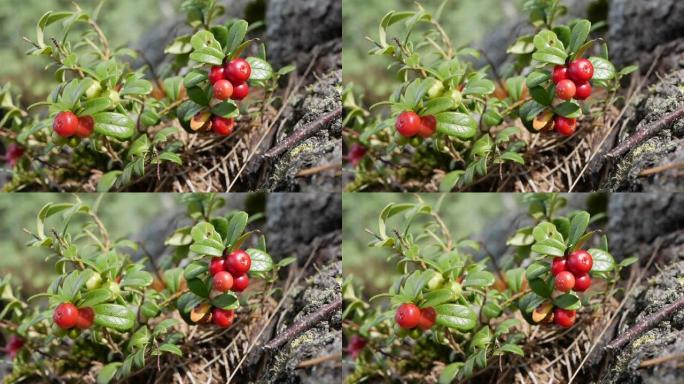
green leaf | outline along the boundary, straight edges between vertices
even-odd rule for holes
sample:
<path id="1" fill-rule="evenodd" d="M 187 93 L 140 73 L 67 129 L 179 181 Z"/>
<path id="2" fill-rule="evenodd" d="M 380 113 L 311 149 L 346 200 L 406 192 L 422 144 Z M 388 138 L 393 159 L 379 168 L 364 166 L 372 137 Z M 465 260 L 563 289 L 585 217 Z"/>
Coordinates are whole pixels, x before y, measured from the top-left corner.
<path id="1" fill-rule="evenodd" d="M 171 293 L 175 293 L 179 290 L 181 283 L 181 278 L 183 274 L 183 270 L 180 268 L 171 268 L 173 269 L 168 269 L 163 272 L 163 281 L 166 287 Z"/>
<path id="2" fill-rule="evenodd" d="M 545 273 L 549 271 L 550 267 L 549 267 L 548 263 L 544 263 L 534 262 L 527 267 L 526 272 L 526 276 L 528 280 L 536 279 Z"/>
<path id="3" fill-rule="evenodd" d="M 593 248 L 586 251 L 591 255 L 593 259 L 593 263 L 592 267 L 591 272 L 608 272 L 612 271 L 615 267 L 615 262 L 613 256 L 609 253 L 605 251 L 600 249 Z"/>
<path id="4" fill-rule="evenodd" d="M 146 80 L 142 79 L 135 79 L 125 83 L 123 88 L 120 94 L 123 95 L 146 95 L 152 92 L 153 88 L 152 83 Z"/>
<path id="5" fill-rule="evenodd" d="M 496 89 L 495 85 L 492 81 L 485 79 L 475 79 L 477 80 L 469 81 L 463 91 L 463 95 L 488 95 L 493 93 Z"/>
<path id="6" fill-rule="evenodd" d="M 143 287 L 151 285 L 153 281 L 153 276 L 149 273 L 145 271 L 134 271 L 125 274 L 121 282 L 121 286 L 124 287 L 130 286 L 135 287 Z"/>
<path id="7" fill-rule="evenodd" d="M 174 354 L 178 356 L 182 356 L 182 352 L 180 348 L 173 344 L 165 343 L 161 345 L 160 344 L 159 350 L 165 352 Z"/>
<path id="8" fill-rule="evenodd" d="M 95 273 L 91 270 L 87 270 L 82 272 L 77 270 L 73 270 L 64 280 L 60 291 L 66 300 L 72 302 L 76 297 L 82 287 L 88 279 Z"/>
<path id="9" fill-rule="evenodd" d="M 228 292 L 215 297 L 211 300 L 211 304 L 215 307 L 221 308 L 227 310 L 231 310 L 235 309 L 239 307 L 239 302 L 237 297 L 233 292 Z"/>
<path id="10" fill-rule="evenodd" d="M 434 115 L 448 110 L 454 107 L 454 100 L 449 97 L 436 97 L 426 102 L 422 111 L 420 115 Z"/>
<path id="11" fill-rule="evenodd" d="M 183 83 L 186 88 L 187 89 L 195 87 L 199 84 L 204 81 L 208 79 L 207 73 L 194 69 L 196 70 L 192 70 L 185 75 L 183 79 Z"/>
<path id="12" fill-rule="evenodd" d="M 462 170 L 457 170 L 451 172 L 444 176 L 440 184 L 440 192 L 448 192 L 452 191 L 459 181 L 465 172 Z"/>
<path id="13" fill-rule="evenodd" d="M 455 362 L 450 364 L 445 367 L 440 375 L 439 384 L 451 384 L 456 378 L 460 372 L 464 364 L 463 362 Z"/>
<path id="14" fill-rule="evenodd" d="M 575 102 L 571 101 L 566 101 L 554 107 L 554 112 L 558 115 L 569 118 L 575 118 L 575 119 L 580 117 L 582 113 L 580 105 Z"/>
<path id="15" fill-rule="evenodd" d="M 558 307 L 569 310 L 576 310 L 581 307 L 581 303 L 579 298 L 575 294 L 567 293 L 557 297 L 553 300 L 553 304 Z"/>
<path id="16" fill-rule="evenodd" d="M 587 20 L 579 20 L 574 25 L 571 33 L 570 42 L 567 50 L 571 53 L 577 53 L 580 48 L 584 44 L 588 37 L 591 29 L 591 22 Z"/>
<path id="17" fill-rule="evenodd" d="M 239 110 L 237 106 L 234 101 L 225 101 L 215 105 L 211 108 L 212 114 L 220 116 L 226 118 L 236 118 L 239 114 Z"/>
<path id="18" fill-rule="evenodd" d="M 564 256 L 566 247 L 563 243 L 557 240 L 553 239 L 549 239 L 544 241 L 535 243 L 532 247 L 532 251 L 536 252 L 543 255 L 560 256 Z"/>
<path id="19" fill-rule="evenodd" d="M 110 383 L 113 378 L 115 377 L 117 370 L 122 364 L 121 362 L 114 362 L 106 365 L 101 369 L 98 375 L 96 380 L 97 384 L 106 384 Z"/>
<path id="20" fill-rule="evenodd" d="M 438 315 L 436 321 L 437 324 L 462 331 L 468 331 L 474 328 L 477 322 L 477 316 L 471 309 L 465 306 L 457 304 L 443 304 L 435 307 L 435 309 Z"/>
<path id="21" fill-rule="evenodd" d="M 606 81 L 614 79 L 616 75 L 616 71 L 614 65 L 609 61 L 605 59 L 598 57 L 590 57 L 589 59 L 592 63 L 594 67 L 594 75 L 592 80 L 599 81 Z"/>
<path id="22" fill-rule="evenodd" d="M 132 350 L 136 350 L 145 347 L 149 343 L 150 339 L 150 335 L 147 326 L 142 326 L 132 335 L 128 343 L 129 349 Z"/>
<path id="23" fill-rule="evenodd" d="M 92 116 L 95 122 L 94 131 L 105 136 L 113 137 L 117 139 L 124 140 L 131 138 L 135 131 L 135 123 L 127 116 L 119 113 L 105 112 L 101 112 Z"/>
<path id="24" fill-rule="evenodd" d="M 568 241 L 568 247 L 573 247 L 580 239 L 583 235 L 587 228 L 590 218 L 590 214 L 586 212 L 582 211 L 577 213 L 573 215 L 570 224 L 570 230 L 568 236 L 567 243 Z"/>
<path id="25" fill-rule="evenodd" d="M 509 288 L 514 292 L 518 292 L 521 290 L 523 279 L 524 274 L 525 276 L 525 269 L 521 268 L 516 268 L 505 271 L 505 274 L 507 283 Z"/>
<path id="26" fill-rule="evenodd" d="M 202 63 L 216 65 L 222 65 L 225 56 L 220 45 L 211 32 L 207 31 L 199 31 L 193 35 L 190 42 L 194 50 L 190 55 L 190 59 Z"/>
<path id="27" fill-rule="evenodd" d="M 237 212 L 231 216 L 229 220 L 228 227 L 227 236 L 225 240 L 226 243 L 229 247 L 235 243 L 237 239 L 241 236 L 244 231 L 249 217 L 246 212 Z"/>
<path id="28" fill-rule="evenodd" d="M 450 289 L 437 289 L 428 292 L 424 296 L 424 302 L 422 303 L 422 307 L 434 307 L 445 303 L 450 301 L 454 299 L 454 292 Z"/>
<path id="29" fill-rule="evenodd" d="M 89 307 L 109 301 L 113 298 L 112 292 L 106 288 L 96 288 L 88 291 L 82 298 L 78 305 L 80 307 Z"/>
<path id="30" fill-rule="evenodd" d="M 207 272 L 208 268 L 207 263 L 193 262 L 187 265 L 184 269 L 184 276 L 186 280 L 194 279 L 195 278 L 203 273 Z"/>
<path id="31" fill-rule="evenodd" d="M 128 150 L 128 156 L 131 158 L 139 157 L 143 155 L 149 151 L 150 147 L 150 143 L 149 139 L 147 135 L 142 135 L 133 142 Z"/>
<path id="32" fill-rule="evenodd" d="M 258 249 L 250 248 L 245 251 L 250 255 L 251 263 L 250 272 L 255 272 L 262 273 L 270 271 L 273 269 L 273 263 L 272 259 L 270 255 L 263 251 Z"/>
<path id="33" fill-rule="evenodd" d="M 245 60 L 250 64 L 252 70 L 251 72 L 250 81 L 263 81 L 271 79 L 273 75 L 273 70 L 271 65 L 266 61 L 256 57 L 249 57 Z"/>
<path id="34" fill-rule="evenodd" d="M 187 284 L 190 291 L 196 295 L 203 298 L 208 298 L 209 296 L 210 290 L 209 286 L 206 285 L 202 279 L 197 278 L 187 279 Z"/>
<path id="35" fill-rule="evenodd" d="M 501 346 L 500 349 L 503 351 L 516 354 L 520 356 L 524 356 L 524 352 L 522 348 L 520 346 L 513 344 L 508 344 L 508 343 Z"/>
<path id="36" fill-rule="evenodd" d="M 488 326 L 483 326 L 473 337 L 471 341 L 471 346 L 480 349 L 486 348 L 491 342 L 491 332 Z"/>
<path id="37" fill-rule="evenodd" d="M 159 154 L 159 159 L 163 161 L 172 162 L 178 165 L 183 165 L 183 162 L 181 158 L 178 154 L 171 152 L 161 152 L 163 153 Z"/>
<path id="38" fill-rule="evenodd" d="M 192 45 L 190 44 L 191 36 L 189 35 L 182 35 L 184 36 L 177 37 L 170 45 L 165 48 L 164 53 L 176 55 L 187 54 L 192 51 Z"/>
<path id="39" fill-rule="evenodd" d="M 125 331 L 129 330 L 133 327 L 135 319 L 135 314 L 126 307 L 118 304 L 100 304 L 93 307 L 95 314 L 94 322 L 98 325 L 106 328 L 110 328 L 121 331 Z"/>
<path id="40" fill-rule="evenodd" d="M 178 101 L 180 96 L 181 86 L 184 79 L 179 76 L 175 76 L 166 79 L 163 81 L 165 94 L 172 101 Z M 183 104 L 189 103 L 193 103 L 189 106 L 193 107 L 197 104 L 191 101 L 187 101 Z M 194 116 L 197 113 L 187 112 L 191 115 L 190 117 Z M 204 107 L 200 106 L 200 110 Z M 183 116 L 187 119 L 187 116 Z"/>
<path id="41" fill-rule="evenodd" d="M 520 154 L 513 152 L 505 152 L 499 157 L 503 160 L 514 162 L 515 162 L 522 165 L 526 164 L 524 159 Z"/>
<path id="42" fill-rule="evenodd" d="M 532 291 L 540 296 L 545 298 L 549 298 L 553 291 L 553 284 L 552 286 L 553 279 L 549 279 L 549 282 L 546 281 L 540 278 L 535 278 L 527 281 Z"/>
<path id="43" fill-rule="evenodd" d="M 89 99 L 83 104 L 84 110 L 78 114 L 82 116 L 93 115 L 106 110 L 112 107 L 112 100 L 108 97 L 97 97 L 99 98 Z"/>
<path id="44" fill-rule="evenodd" d="M 623 260 L 619 263 L 620 267 L 624 268 L 638 261 L 640 259 L 637 257 L 630 257 Z"/>
<path id="45" fill-rule="evenodd" d="M 468 273 L 462 285 L 466 287 L 472 286 L 479 287 L 487 287 L 495 283 L 495 278 L 493 274 L 489 272 L 485 271 L 476 271 L 474 272 Z"/>
<path id="46" fill-rule="evenodd" d="M 528 88 L 531 89 L 539 86 L 546 82 L 551 78 L 551 74 L 549 72 L 536 70 L 532 72 L 527 76 L 526 83 Z"/>
<path id="47" fill-rule="evenodd" d="M 477 132 L 477 122 L 469 115 L 457 112 L 445 112 L 435 115 L 437 122 L 437 132 L 463 140 L 467 140 L 473 137 Z"/>
<path id="48" fill-rule="evenodd" d="M 498 337 L 502 335 L 507 334 L 512 327 L 520 325 L 520 321 L 516 319 L 507 319 L 500 323 L 497 327 L 495 332 L 495 336 Z"/>
<path id="49" fill-rule="evenodd" d="M 178 325 L 178 320 L 171 318 L 169 319 L 165 319 L 155 326 L 153 333 L 155 335 L 160 335 L 166 333 L 175 326 Z"/>
<path id="50" fill-rule="evenodd" d="M 245 38 L 248 26 L 247 22 L 243 20 L 237 20 L 231 24 L 228 30 L 228 34 L 226 42 L 225 51 L 232 55 L 235 51 L 241 44 Z"/>

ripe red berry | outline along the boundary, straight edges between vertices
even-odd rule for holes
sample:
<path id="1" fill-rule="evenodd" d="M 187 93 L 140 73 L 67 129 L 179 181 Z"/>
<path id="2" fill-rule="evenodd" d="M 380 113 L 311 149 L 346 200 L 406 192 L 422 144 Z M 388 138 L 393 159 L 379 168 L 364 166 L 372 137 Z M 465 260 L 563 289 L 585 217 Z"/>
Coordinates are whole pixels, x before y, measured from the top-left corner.
<path id="1" fill-rule="evenodd" d="M 219 80 L 212 86 L 214 87 L 213 92 L 214 97 L 219 100 L 228 100 L 232 96 L 233 92 L 233 86 L 230 81 L 226 80 Z"/>
<path id="2" fill-rule="evenodd" d="M 65 329 L 69 329 L 73 327 L 77 324 L 79 313 L 77 307 L 70 303 L 62 303 L 56 307 L 53 313 L 53 320 L 60 328 Z"/>
<path id="3" fill-rule="evenodd" d="M 357 335 L 353 335 L 350 340 L 349 345 L 347 350 L 350 355 L 354 360 L 360 354 L 367 344 L 367 340 L 362 337 Z"/>
<path id="4" fill-rule="evenodd" d="M 350 163 L 356 168 L 366 155 L 367 151 L 366 147 L 358 143 L 354 143 L 351 147 L 347 158 Z"/>
<path id="5" fill-rule="evenodd" d="M 587 290 L 591 285 L 591 279 L 589 275 L 590 274 L 585 274 L 578 277 L 576 277 L 575 282 L 574 291 L 579 292 L 583 292 Z"/>
<path id="6" fill-rule="evenodd" d="M 420 321 L 421 313 L 420 309 L 415 305 L 411 303 L 405 303 L 399 306 L 395 314 L 395 320 L 400 327 L 406 329 L 410 329 L 414 328 L 418 325 Z"/>
<path id="7" fill-rule="evenodd" d="M 568 118 L 561 116 L 555 116 L 555 131 L 563 136 L 570 137 L 575 133 L 577 127 L 577 123 L 576 119 L 572 118 Z"/>
<path id="8" fill-rule="evenodd" d="M 554 320 L 555 324 L 565 328 L 569 328 L 575 323 L 576 315 L 576 310 L 568 310 L 560 308 L 554 308 Z"/>
<path id="9" fill-rule="evenodd" d="M 421 128 L 421 118 L 414 112 L 410 111 L 406 111 L 399 115 L 396 121 L 395 127 L 401 136 L 408 137 L 412 137 L 419 133 Z"/>
<path id="10" fill-rule="evenodd" d="M 233 276 L 228 271 L 222 271 L 217 273 L 217 274 L 213 276 L 213 286 L 216 291 L 222 292 L 226 292 L 230 290 L 233 286 L 234 282 Z"/>
<path id="11" fill-rule="evenodd" d="M 555 286 L 557 290 L 563 292 L 567 292 L 571 290 L 575 285 L 575 278 L 573 274 L 567 271 L 561 271 L 555 278 Z"/>
<path id="12" fill-rule="evenodd" d="M 69 111 L 65 111 L 57 114 L 53 122 L 53 129 L 59 136 L 66 137 L 70 137 L 77 133 L 78 125 L 78 119 L 76 115 Z"/>
<path id="13" fill-rule="evenodd" d="M 249 283 L 249 279 L 247 274 L 243 274 L 234 278 L 234 280 L 232 290 L 235 292 L 242 292 L 248 287 Z"/>
<path id="14" fill-rule="evenodd" d="M 589 60 L 582 58 L 571 62 L 568 68 L 568 77 L 572 80 L 578 83 L 583 83 L 587 82 L 593 78 L 594 72 L 594 66 Z"/>
<path id="15" fill-rule="evenodd" d="M 83 330 L 87 329 L 91 327 L 94 321 L 95 314 L 93 308 L 88 307 L 78 309 L 78 318 L 76 323 L 76 327 Z"/>
<path id="16" fill-rule="evenodd" d="M 562 257 L 555 257 L 553 260 L 551 267 L 551 272 L 553 276 L 557 276 L 560 272 L 562 272 L 566 270 L 566 259 Z"/>
<path id="17" fill-rule="evenodd" d="M 571 100 L 575 96 L 576 92 L 576 87 L 575 83 L 571 80 L 561 80 L 556 86 L 556 94 L 560 99 L 565 100 Z"/>
<path id="18" fill-rule="evenodd" d="M 225 270 L 225 268 L 224 263 L 225 259 L 221 257 L 213 257 L 210 263 L 209 268 L 210 275 L 213 276 L 217 274 L 217 273 Z"/>
<path id="19" fill-rule="evenodd" d="M 236 84 L 245 82 L 250 79 L 251 73 L 251 66 L 244 58 L 238 58 L 233 60 L 226 64 L 225 69 L 225 78 Z"/>
<path id="20" fill-rule="evenodd" d="M 81 138 L 86 138 L 90 136 L 93 132 L 94 128 L 94 120 L 92 116 L 83 116 L 78 118 L 78 125 L 75 135 Z"/>
<path id="21" fill-rule="evenodd" d="M 418 134 L 424 138 L 428 138 L 432 136 L 436 132 L 436 128 L 437 122 L 435 117 L 431 115 L 421 117 L 421 123 L 420 128 Z"/>
<path id="22" fill-rule="evenodd" d="M 229 119 L 219 116 L 212 116 L 212 128 L 214 132 L 218 135 L 223 136 L 230 136 L 233 132 L 235 123 L 233 118 Z"/>
<path id="23" fill-rule="evenodd" d="M 11 358 L 15 358 L 17 354 L 24 344 L 24 340 L 16 335 L 12 335 L 9 340 L 7 346 L 7 351 Z"/>
<path id="24" fill-rule="evenodd" d="M 19 159 L 22 157 L 25 151 L 24 148 L 14 143 L 13 143 L 8 146 L 7 151 L 7 160 L 10 166 L 14 167 Z"/>
<path id="25" fill-rule="evenodd" d="M 235 276 L 240 276 L 246 274 L 250 270 L 251 264 L 251 258 L 248 253 L 242 250 L 236 250 L 228 255 L 226 258 L 225 265 L 226 270 Z"/>
<path id="26" fill-rule="evenodd" d="M 580 276 L 588 273 L 591 271 L 593 264 L 593 259 L 591 255 L 587 252 L 583 250 L 577 250 L 568 256 L 566 267 L 571 272 L 576 276 Z"/>
<path id="27" fill-rule="evenodd" d="M 418 327 L 423 330 L 429 330 L 435 323 L 437 315 L 436 311 L 431 307 L 430 307 L 420 309 L 420 317 Z"/>
<path id="28" fill-rule="evenodd" d="M 223 328 L 227 328 L 231 326 L 234 320 L 235 315 L 233 310 L 226 310 L 219 308 L 214 308 L 212 311 L 212 320 L 214 324 L 218 326 Z"/>
<path id="29" fill-rule="evenodd" d="M 589 98 L 591 96 L 592 92 L 592 87 L 590 83 L 588 81 L 577 86 L 576 90 L 575 99 L 580 100 L 585 100 Z"/>
<path id="30" fill-rule="evenodd" d="M 568 79 L 567 72 L 568 70 L 566 66 L 561 65 L 557 65 L 554 69 L 552 77 L 554 84 L 558 84 L 560 81 Z"/>
<path id="31" fill-rule="evenodd" d="M 249 88 L 248 84 L 245 82 L 234 86 L 233 91 L 233 93 L 231 99 L 240 101 L 247 97 L 249 93 Z"/>
<path id="32" fill-rule="evenodd" d="M 208 76 L 209 82 L 213 85 L 220 80 L 222 80 L 226 79 L 224 75 L 224 67 L 222 66 L 213 66 L 210 71 Z"/>

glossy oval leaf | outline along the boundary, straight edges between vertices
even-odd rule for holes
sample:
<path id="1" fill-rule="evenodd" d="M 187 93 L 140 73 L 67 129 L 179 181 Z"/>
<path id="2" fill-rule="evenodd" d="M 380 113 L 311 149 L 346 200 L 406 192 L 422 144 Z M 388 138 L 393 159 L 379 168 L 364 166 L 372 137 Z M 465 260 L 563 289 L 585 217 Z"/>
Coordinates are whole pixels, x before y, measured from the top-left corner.
<path id="1" fill-rule="evenodd" d="M 107 328 L 110 328 L 121 331 L 125 331 L 129 330 L 134 326 L 135 314 L 126 307 L 118 304 L 100 304 L 93 307 L 95 314 L 95 323 L 100 326 Z"/>
<path id="2" fill-rule="evenodd" d="M 128 139 L 132 137 L 135 131 L 135 123 L 127 116 L 119 113 L 105 112 L 94 114 L 93 118 L 95 122 L 94 130 L 96 133 L 122 140 Z"/>
<path id="3" fill-rule="evenodd" d="M 469 115 L 457 112 L 445 112 L 435 115 L 437 122 L 437 131 L 443 134 L 465 140 L 472 138 L 477 133 L 477 122 Z"/>
<path id="4" fill-rule="evenodd" d="M 435 309 L 438 315 L 436 320 L 437 324 L 462 331 L 468 331 L 474 328 L 476 324 L 476 314 L 469 308 L 465 306 L 457 304 L 443 304 L 435 307 Z"/>

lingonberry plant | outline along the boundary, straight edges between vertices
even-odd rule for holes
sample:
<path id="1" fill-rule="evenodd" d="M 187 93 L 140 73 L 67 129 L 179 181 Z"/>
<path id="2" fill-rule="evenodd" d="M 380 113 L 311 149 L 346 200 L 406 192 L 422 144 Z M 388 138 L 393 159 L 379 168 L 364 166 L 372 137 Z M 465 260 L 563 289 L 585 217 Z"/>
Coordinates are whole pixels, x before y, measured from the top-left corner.
<path id="1" fill-rule="evenodd" d="M 588 20 L 572 20 L 565 24 L 556 23 L 566 10 L 559 0 L 527 0 L 523 6 L 536 33 L 520 37 L 508 51 L 516 65 L 504 69 L 474 64 L 488 53 L 469 48 L 455 48 L 439 22 L 439 13 L 433 16 L 419 5 L 417 11 L 391 11 L 380 21 L 379 36 L 371 40 L 374 45 L 369 54 L 386 57 L 391 63 L 390 68 L 401 82 L 388 101 L 377 103 L 369 109 L 389 106 L 388 114 L 379 113 L 374 117 L 355 101 L 349 88 L 345 94 L 346 123 L 348 144 L 360 144 L 368 149 L 367 162 L 358 162 L 357 180 L 347 188 L 355 190 L 390 178 L 401 184 L 438 182 L 442 191 L 470 186 L 497 170 L 517 164 L 525 165 L 525 149 L 532 136 L 519 130 L 524 126 L 534 135 L 555 131 L 563 136 L 572 136 L 578 127 L 577 119 L 613 99 L 619 87 L 620 79 L 636 69 L 631 67 L 618 72 L 608 59 L 607 46 L 601 39 L 591 39 L 592 25 Z M 584 103 L 592 94 L 593 87 L 606 88 L 594 99 Z M 589 52 L 597 52 L 596 56 L 586 57 Z M 398 36 L 392 39 L 389 34 L 395 32 Z"/>
<path id="2" fill-rule="evenodd" d="M 75 11 L 48 12 L 38 20 L 36 38 L 27 40 L 32 46 L 27 54 L 50 60 L 51 69 L 60 83 L 45 101 L 31 105 L 28 110 L 32 112 L 47 107 L 47 111 L 30 116 L 11 100 L 8 86 L 2 89 L 4 117 L 1 125 L 9 130 L 3 134 L 8 144 L 21 145 L 25 152 L 18 156 L 16 152 L 7 158 L 15 167 L 12 181 L 4 188 L 8 190 L 29 188 L 47 177 L 56 185 L 68 184 L 72 178 L 85 183 L 95 172 L 97 189 L 101 191 L 129 186 L 155 170 L 159 179 L 162 169 L 184 164 L 186 142 L 175 127 L 179 125 L 191 134 L 216 133 L 218 139 L 232 134 L 239 125 L 249 130 L 249 120 L 259 116 L 265 103 L 271 102 L 279 77 L 292 70 L 291 65 L 275 73 L 265 57 L 265 47 L 261 46 L 256 56 L 241 57 L 255 40 L 245 38 L 250 28 L 245 20 L 230 20 L 224 24 L 215 23 L 226 9 L 215 1 L 186 0 L 182 2 L 192 34 L 180 36 L 164 51 L 174 59 L 169 70 L 145 66 L 135 69 L 130 65 L 135 60 L 147 60 L 144 52 L 123 48 L 113 49 L 97 22 L 102 3 L 90 14 L 74 3 Z M 263 88 L 258 97 L 239 105 L 250 93 L 250 86 Z M 61 33 L 49 37 L 47 28 L 61 23 Z M 16 162 L 21 155 L 27 158 L 27 162 Z M 241 113 L 247 112 L 250 116 L 240 119 Z"/>
<path id="3" fill-rule="evenodd" d="M 499 359 L 493 362 L 492 357 L 513 359 L 512 355 L 524 356 L 530 332 L 522 332 L 519 319 L 523 319 L 533 326 L 571 328 L 580 317 L 591 317 L 593 297 L 610 294 L 619 276 L 619 270 L 635 260 L 616 264 L 609 252 L 606 237 L 597 238 L 601 231 L 588 229 L 592 219 L 586 211 L 575 211 L 559 216 L 559 211 L 566 203 L 564 198 L 554 195 L 525 195 L 534 225 L 518 229 L 506 243 L 512 248 L 505 255 L 487 255 L 486 245 L 467 239 L 458 240 L 453 237 L 437 210 L 420 200 L 416 203 L 389 204 L 380 212 L 377 231 L 372 232 L 375 238 L 368 246 L 387 249 L 392 268 L 401 273 L 388 292 L 371 298 L 371 303 L 382 298 L 389 299 L 386 305 L 371 305 L 363 299 L 350 275 L 343 285 L 345 333 L 350 341 L 348 351 L 356 359 L 356 369 L 347 382 L 358 382 L 383 376 L 428 375 L 436 366 L 440 372 L 440 383 L 471 377 L 476 370 L 499 364 Z M 602 288 L 584 293 L 591 284 L 589 276 L 606 281 Z M 395 229 L 390 218 L 402 215 L 402 219 Z M 576 279 L 583 279 L 582 287 L 578 287 Z M 597 248 L 588 248 L 591 242 L 598 244 Z"/>
<path id="4" fill-rule="evenodd" d="M 246 315 L 267 297 L 273 294 L 278 270 L 291 262 L 291 258 L 274 265 L 265 248 L 265 239 L 261 235 L 256 248 L 242 249 L 258 232 L 245 230 L 250 220 L 246 212 L 231 212 L 225 217 L 216 211 L 224 205 L 224 199 L 211 195 L 184 195 L 188 217 L 194 224 L 176 230 L 165 242 L 173 251 L 168 259 L 146 255 L 153 270 L 148 270 L 144 259 L 134 261 L 132 255 L 144 246 L 127 239 L 112 239 L 97 212 L 100 201 L 91 206 L 77 199 L 74 203 L 47 204 L 39 211 L 30 246 L 46 249 L 50 254 L 46 260 L 54 262 L 59 275 L 46 291 L 23 301 L 10 284 L 10 276 L 2 277 L 0 288 L 3 309 L 0 313 L 0 330 L 12 336 L 7 350 L 14 360 L 11 373 L 6 380 L 10 383 L 33 379 L 56 377 L 72 369 L 95 370 L 100 384 L 116 379 L 124 379 L 134 371 L 143 369 L 166 354 L 183 356 L 187 327 L 179 327 L 181 318 L 191 325 L 214 324 L 218 329 L 229 328 L 240 315 Z M 242 293 L 249 284 L 249 277 L 265 281 L 258 288 Z M 46 221 L 52 217 L 60 218 L 55 227 L 48 230 Z M 47 309 L 34 303 L 38 298 L 47 298 Z"/>

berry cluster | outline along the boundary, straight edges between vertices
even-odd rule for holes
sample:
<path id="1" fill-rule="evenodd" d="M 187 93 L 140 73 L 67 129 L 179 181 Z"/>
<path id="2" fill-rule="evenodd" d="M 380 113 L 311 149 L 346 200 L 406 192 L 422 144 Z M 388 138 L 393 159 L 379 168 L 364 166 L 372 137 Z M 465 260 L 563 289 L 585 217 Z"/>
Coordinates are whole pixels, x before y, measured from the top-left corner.
<path id="1" fill-rule="evenodd" d="M 412 111 L 405 111 L 399 115 L 395 123 L 395 127 L 399 134 L 407 138 L 411 138 L 417 135 L 423 138 L 430 138 L 436 131 L 437 120 L 433 115 L 420 116 Z"/>
<path id="2" fill-rule="evenodd" d="M 435 323 L 437 314 L 433 307 L 419 308 L 414 304 L 410 303 L 405 303 L 399 306 L 395 314 L 395 321 L 401 328 L 408 329 L 412 329 L 417 327 L 424 331 L 429 330 Z"/>
<path id="3" fill-rule="evenodd" d="M 72 111 L 64 111 L 57 114 L 53 122 L 53 129 L 56 134 L 62 137 L 67 138 L 74 136 L 81 138 L 87 138 L 93 133 L 94 127 L 94 120 L 92 116 L 85 116 L 77 117 Z"/>
<path id="4" fill-rule="evenodd" d="M 82 330 L 90 328 L 94 322 L 95 316 L 94 310 L 90 307 L 78 308 L 74 305 L 70 303 L 62 303 L 56 307 L 53 313 L 53 321 L 62 329 L 67 330 L 75 327 Z"/>
<path id="5" fill-rule="evenodd" d="M 251 66 L 244 58 L 237 58 L 230 61 L 223 66 L 216 66 L 212 67 L 208 76 L 210 82 L 213 87 L 213 94 L 214 98 L 223 101 L 230 99 L 240 101 L 247 97 L 249 93 L 249 87 L 247 83 L 251 76 Z M 221 136 L 228 136 L 233 133 L 234 125 L 234 119 L 229 119 L 219 116 L 214 115 L 211 119 L 213 132 Z"/>
<path id="6" fill-rule="evenodd" d="M 213 257 L 208 268 L 213 280 L 212 285 L 214 290 L 224 293 L 229 291 L 238 292 L 242 292 L 248 287 L 249 283 L 248 273 L 251 267 L 251 258 L 248 253 L 242 250 L 237 250 L 228 254 L 224 257 Z M 235 315 L 233 310 L 225 310 L 221 308 L 212 308 L 200 322 L 207 323 L 211 321 L 216 325 L 223 328 L 227 328 L 233 323 Z"/>
<path id="7" fill-rule="evenodd" d="M 559 65 L 554 68 L 552 79 L 556 87 L 556 96 L 561 99 L 567 101 L 572 99 L 581 100 L 586 100 L 592 95 L 592 87 L 590 81 L 594 75 L 594 68 L 592 63 L 588 60 L 583 58 L 572 61 L 569 65 L 565 66 Z M 577 121 L 573 118 L 568 118 L 561 116 L 555 116 L 554 120 L 556 132 L 564 136 L 571 136 L 576 132 Z"/>
<path id="8" fill-rule="evenodd" d="M 559 291 L 564 292 L 568 292 L 572 290 L 576 292 L 584 292 L 591 286 L 591 279 L 589 275 L 593 265 L 593 258 L 589 253 L 583 250 L 578 250 L 565 257 L 555 257 L 551 266 L 551 272 L 555 279 L 555 288 Z M 554 316 L 553 321 L 558 325 L 567 328 L 571 327 L 574 323 L 576 314 L 574 310 L 567 310 L 560 308 L 554 308 Z"/>

